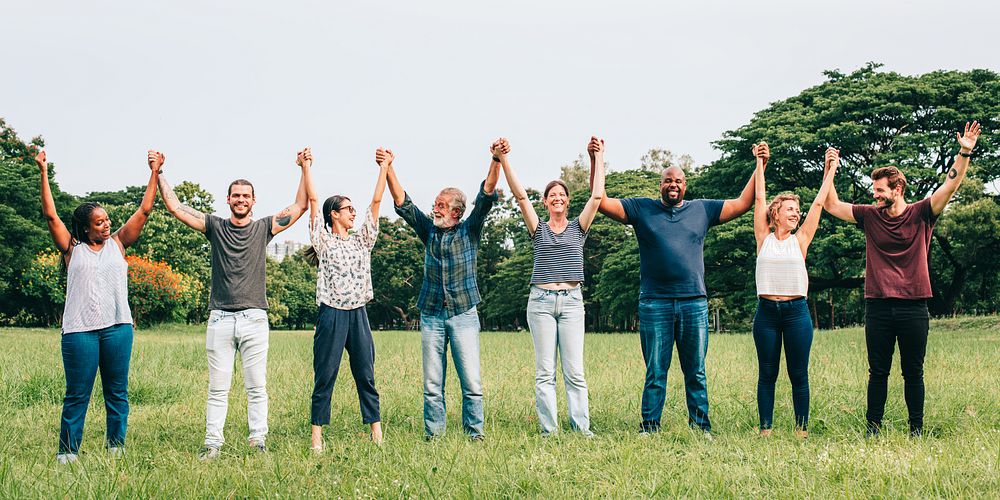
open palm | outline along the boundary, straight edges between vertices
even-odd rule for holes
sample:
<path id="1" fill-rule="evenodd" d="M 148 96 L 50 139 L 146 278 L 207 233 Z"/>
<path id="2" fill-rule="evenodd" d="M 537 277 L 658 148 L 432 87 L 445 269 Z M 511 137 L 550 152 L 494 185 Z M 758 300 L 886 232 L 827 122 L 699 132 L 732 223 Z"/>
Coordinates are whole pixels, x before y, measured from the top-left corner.
<path id="1" fill-rule="evenodd" d="M 965 124 L 965 129 L 964 134 L 960 135 L 957 134 L 959 144 L 964 149 L 973 150 L 981 131 L 978 121 L 973 121 L 970 126 L 969 122 Z"/>

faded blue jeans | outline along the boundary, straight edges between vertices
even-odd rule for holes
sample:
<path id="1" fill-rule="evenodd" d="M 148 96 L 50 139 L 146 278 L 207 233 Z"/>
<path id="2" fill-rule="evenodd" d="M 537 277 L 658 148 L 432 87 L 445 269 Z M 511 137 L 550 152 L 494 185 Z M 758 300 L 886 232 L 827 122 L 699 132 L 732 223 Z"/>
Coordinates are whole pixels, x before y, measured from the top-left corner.
<path id="1" fill-rule="evenodd" d="M 106 411 L 106 443 L 108 447 L 124 446 L 129 412 L 128 391 L 128 376 L 133 340 L 133 328 L 131 324 L 120 324 L 98 330 L 65 334 L 60 339 L 66 382 L 66 389 L 60 423 L 59 453 L 77 454 L 83 435 L 85 419 L 97 373 L 100 371 Z"/>
<path id="2" fill-rule="evenodd" d="M 462 392 L 462 419 L 464 432 L 471 437 L 483 436 L 484 413 L 482 398 L 482 386 L 480 374 L 480 353 L 479 342 L 480 324 L 477 309 L 473 307 L 464 313 L 448 318 L 445 313 L 431 314 L 420 313 L 424 392 L 424 417 L 425 435 L 429 437 L 444 436 L 446 428 L 445 380 L 448 344 L 451 343 L 452 355 Z"/>
<path id="3" fill-rule="evenodd" d="M 586 435 L 590 435 L 589 423 L 588 388 L 584 377 L 583 356 L 584 351 L 585 315 L 584 303 L 580 287 L 567 290 L 553 291 L 531 286 L 527 307 L 527 318 L 535 349 L 536 371 L 535 385 L 536 407 L 542 434 L 547 435 L 557 432 L 559 427 L 557 413 L 555 368 L 558 354 L 561 361 L 571 428 Z"/>
<path id="4" fill-rule="evenodd" d="M 706 297 L 682 299 L 640 299 L 639 306 L 640 339 L 643 356 L 646 364 L 646 375 L 641 407 L 643 430 L 658 430 L 664 404 L 668 370 L 670 366 L 675 342 L 684 378 L 689 419 L 689 425 L 707 431 L 711 430 L 705 371 L 705 360 L 708 344 L 708 309 Z"/>
<path id="5" fill-rule="evenodd" d="M 249 439 L 264 441 L 268 432 L 268 397 L 266 389 L 266 370 L 269 345 L 269 326 L 267 312 L 261 309 L 247 309 L 238 311 L 211 310 L 206 333 L 206 347 L 209 370 L 209 380 L 206 419 L 206 430 L 205 445 L 209 447 L 221 447 L 224 442 L 223 431 L 228 408 L 228 400 L 237 351 L 242 359 L 244 384 L 247 394 Z"/>

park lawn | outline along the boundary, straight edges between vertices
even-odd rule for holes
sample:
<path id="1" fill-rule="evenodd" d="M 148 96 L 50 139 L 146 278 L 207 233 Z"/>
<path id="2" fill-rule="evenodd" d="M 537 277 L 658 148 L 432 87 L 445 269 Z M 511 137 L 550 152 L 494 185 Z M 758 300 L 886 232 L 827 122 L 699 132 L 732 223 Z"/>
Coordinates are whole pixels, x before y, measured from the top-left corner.
<path id="1" fill-rule="evenodd" d="M 908 438 L 898 359 L 891 378 L 884 436 L 867 440 L 862 436 L 867 372 L 863 332 L 860 328 L 816 332 L 810 370 L 812 408 L 808 441 L 793 438 L 790 388 L 783 368 L 776 395 L 775 435 L 766 440 L 756 436 L 756 357 L 750 335 L 712 334 L 707 364 L 714 441 L 688 430 L 679 363 L 672 364 L 662 433 L 643 437 L 637 433 L 644 368 L 636 334 L 587 335 L 586 358 L 593 440 L 568 432 L 564 393 L 559 382 L 562 435 L 540 438 L 534 408 L 534 356 L 528 333 L 483 333 L 481 346 L 487 440 L 472 444 L 460 432 L 460 387 L 451 367 L 447 384 L 448 436 L 430 443 L 423 440 L 420 341 L 417 332 L 376 332 L 376 378 L 386 435 L 384 448 L 373 447 L 360 420 L 357 397 L 346 359 L 334 395 L 332 425 L 326 429 L 327 454 L 315 456 L 309 452 L 309 412 L 312 383 L 311 332 L 272 332 L 269 366 L 270 426 L 267 455 L 251 454 L 246 445 L 246 398 L 240 374 L 234 376 L 223 458 L 208 464 L 196 460 L 203 439 L 207 372 L 203 326 L 168 325 L 136 332 L 130 382 L 131 409 L 126 456 L 112 459 L 103 452 L 105 414 L 99 388 L 94 392 L 79 464 L 66 467 L 54 462 L 64 384 L 58 331 L 49 329 L 0 329 L 0 497 L 156 496 L 165 497 L 318 497 L 680 496 L 879 497 L 1000 496 L 1000 348 L 1000 317 L 933 320 L 926 364 L 926 436 Z"/>

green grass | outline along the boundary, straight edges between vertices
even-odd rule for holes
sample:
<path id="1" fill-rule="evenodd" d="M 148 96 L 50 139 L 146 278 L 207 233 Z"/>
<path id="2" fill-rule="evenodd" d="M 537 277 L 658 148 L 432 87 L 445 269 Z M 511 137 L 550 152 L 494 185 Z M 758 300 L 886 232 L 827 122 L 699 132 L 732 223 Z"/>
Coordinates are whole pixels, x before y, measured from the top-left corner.
<path id="1" fill-rule="evenodd" d="M 376 376 L 387 440 L 381 450 L 368 442 L 347 362 L 334 393 L 332 425 L 325 430 L 328 452 L 319 458 L 309 453 L 309 410 L 312 381 L 311 332 L 272 332 L 269 364 L 270 426 L 268 455 L 254 455 L 246 448 L 246 399 L 240 375 L 233 380 L 223 459 L 203 465 L 196 456 L 203 439 L 207 372 L 203 327 L 166 326 L 136 333 L 130 381 L 131 410 L 126 457 L 113 460 L 103 452 L 104 410 L 99 388 L 92 401 L 79 465 L 59 467 L 54 460 L 64 383 L 58 331 L 34 329 L 0 329 L 0 497 L 157 496 L 161 497 L 334 496 L 352 497 L 645 496 L 794 496 L 907 497 L 1000 496 L 1000 367 L 1000 317 L 952 319 L 932 322 L 926 365 L 926 437 L 911 440 L 907 434 L 898 359 L 891 379 L 885 434 L 869 441 L 862 434 L 867 370 L 861 329 L 816 332 L 810 372 L 812 393 L 811 436 L 805 443 L 793 438 L 790 388 L 783 371 L 778 386 L 774 436 L 763 440 L 756 435 L 756 359 L 750 335 L 712 335 L 707 370 L 715 441 L 709 442 L 687 428 L 680 373 L 676 361 L 671 371 L 662 432 L 646 438 L 638 436 L 639 406 L 644 371 L 636 335 L 587 335 L 586 366 L 594 440 L 567 432 L 565 400 L 560 381 L 560 409 L 564 433 L 551 439 L 539 438 L 533 400 L 534 353 L 528 333 L 482 334 L 482 360 L 487 442 L 470 443 L 460 435 L 460 389 L 451 367 L 447 384 L 449 434 L 430 444 L 422 439 L 422 395 L 419 333 L 377 332 Z"/>

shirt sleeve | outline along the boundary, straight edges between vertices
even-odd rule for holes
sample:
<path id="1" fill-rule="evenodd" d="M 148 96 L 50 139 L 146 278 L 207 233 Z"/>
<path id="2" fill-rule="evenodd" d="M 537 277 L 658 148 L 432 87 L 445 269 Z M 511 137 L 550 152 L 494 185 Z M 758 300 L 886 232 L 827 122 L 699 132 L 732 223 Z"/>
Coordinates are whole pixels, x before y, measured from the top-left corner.
<path id="1" fill-rule="evenodd" d="M 273 216 L 268 216 L 256 221 L 256 223 L 262 225 L 264 229 L 266 236 L 266 242 L 269 244 L 275 235 L 272 232 Z"/>
<path id="2" fill-rule="evenodd" d="M 939 216 L 935 215 L 932 207 L 930 198 L 926 198 L 916 203 L 920 209 L 920 213 L 922 220 L 923 220 L 930 224 L 934 224 Z"/>
<path id="3" fill-rule="evenodd" d="M 214 238 L 218 222 L 219 222 L 220 218 L 214 215 L 210 214 L 206 214 L 205 221 L 205 230 L 204 234 L 206 238 L 210 241 L 214 241 Z"/>
<path id="4" fill-rule="evenodd" d="M 868 210 L 872 207 L 864 205 L 855 204 L 851 206 L 852 212 L 853 217 L 855 218 L 857 227 L 864 230 L 864 223 Z"/>
<path id="5" fill-rule="evenodd" d="M 628 220 L 628 224 L 631 224 L 640 218 L 639 215 L 640 210 L 639 208 L 640 198 L 625 198 L 620 200 L 624 211 Z"/>
<path id="6" fill-rule="evenodd" d="M 364 246 L 370 251 L 374 246 L 376 242 L 378 231 L 378 225 L 373 220 L 372 214 L 369 208 L 365 215 L 363 224 L 359 231 L 359 236 Z"/>
<path id="7" fill-rule="evenodd" d="M 481 232 L 483 226 L 490 210 L 499 197 L 496 188 L 491 195 L 484 192 L 485 179 L 481 184 L 476 199 L 475 204 L 466 222 L 471 232 L 478 236 Z"/>
<path id="8" fill-rule="evenodd" d="M 402 205 L 394 207 L 395 212 L 414 229 L 421 241 L 426 244 L 430 233 L 430 228 L 433 224 L 433 221 L 416 207 L 408 193 L 404 193 L 405 197 Z"/>
<path id="9" fill-rule="evenodd" d="M 711 227 L 720 224 L 721 213 L 725 203 L 725 200 L 711 199 L 703 200 L 708 226 Z"/>

